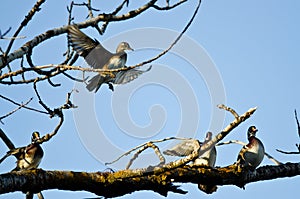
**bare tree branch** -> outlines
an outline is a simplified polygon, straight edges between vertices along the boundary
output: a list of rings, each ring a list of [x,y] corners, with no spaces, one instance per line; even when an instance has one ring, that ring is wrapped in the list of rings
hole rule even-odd
[[[297,152],[287,152],[282,150],[276,149],[278,152],[285,154],[300,154],[300,144],[296,144],[296,146],[298,150]],[[294,111],[295,117],[295,118],[297,126],[297,132],[300,139],[300,127],[297,115],[297,111],[296,110]]]
[[[5,39],[9,40],[20,39],[27,38],[24,36],[10,37],[5,37],[5,35],[6,35],[10,32],[11,28],[10,26],[7,31],[6,31],[2,34],[0,29],[0,39]],[[4,53],[3,51],[2,53]]]
[[[0,32],[0,39],[3,39],[5,35],[7,35],[10,31],[12,28],[10,26],[7,31],[5,31],[2,35],[1,29]]]
[[[211,168],[187,165],[181,168],[177,168],[163,173],[157,174],[146,173],[138,177],[130,177],[136,172],[133,170],[124,170],[113,173],[109,172],[100,172],[92,173],[68,171],[45,171],[40,169],[8,173],[0,175],[0,193],[6,193],[16,191],[29,191],[36,193],[43,190],[54,189],[77,191],[87,191],[105,197],[116,197],[131,193],[135,191],[148,190],[154,191],[166,197],[168,192],[185,193],[172,184],[175,182],[200,184],[206,184],[208,179],[218,185],[235,185],[242,188],[245,184],[253,182],[300,175],[300,163],[288,163],[277,166],[264,166],[259,168],[254,172],[237,172],[237,168],[233,165],[225,168]]]
[[[231,108],[226,106],[223,104],[219,104],[217,107],[221,109],[223,109],[231,113],[235,118],[239,118],[239,116],[236,112],[236,111]]]
[[[136,177],[144,174],[143,173],[143,172],[159,174],[164,172],[168,170],[174,169],[182,166],[194,160],[210,149],[226,136],[236,127],[247,119],[255,112],[256,108],[251,108],[246,112],[242,115],[238,117],[232,122],[222,131],[218,134],[210,141],[204,144],[203,144],[200,149],[200,144],[198,140],[192,139],[188,139],[194,142],[193,147],[194,145],[194,149],[193,152],[189,155],[181,159],[162,165],[158,164],[160,165],[154,167],[150,166],[148,168],[144,169],[137,169],[132,171],[136,171],[133,176],[129,176],[132,177]],[[110,164],[115,162],[117,161],[122,157],[129,154],[135,150],[140,149],[136,154],[130,161],[128,165],[129,165],[129,167],[132,162],[138,155],[141,152],[147,147],[148,143],[152,144],[153,142],[153,141],[145,144],[140,145],[129,151],[124,154],[115,160],[111,162],[105,164]],[[175,138],[166,138],[161,140],[155,141],[154,142],[160,142],[172,139],[177,139]],[[228,108],[225,109],[228,110],[232,110],[234,109]],[[223,108],[227,106],[223,105],[222,105]]]
[[[4,132],[0,127],[0,137],[6,145],[10,150],[15,148],[15,146],[14,145]]]
[[[73,91],[73,90],[69,93],[67,93],[67,96],[66,103],[58,108],[51,109],[45,104],[41,98],[36,86],[36,82],[35,81],[33,85],[34,89],[34,90],[38,98],[40,105],[48,112],[46,113],[50,115],[50,119],[51,118],[55,116],[62,117],[63,115],[62,110],[65,109],[77,108],[70,100],[71,95]]]
[[[64,27],[56,28],[47,31],[44,33],[37,36],[33,39],[29,41],[20,48],[16,50],[12,53],[3,55],[0,56],[0,69],[4,68],[7,64],[19,58],[20,58],[28,52],[33,48],[37,46],[46,40],[51,38],[62,34],[67,33],[68,26],[62,26]],[[83,22],[76,24],[79,28],[86,28],[93,25],[98,23],[101,21],[122,21],[130,19],[135,17],[144,12],[153,6],[157,1],[158,0],[150,0],[149,2],[134,10],[132,10],[125,14],[123,14],[119,16],[108,14],[101,14],[91,19],[89,19]]]
[[[148,142],[137,146],[130,150],[126,152],[114,160],[110,162],[104,164],[107,165],[113,164],[118,161],[123,157],[127,156],[128,155],[134,151],[138,150],[138,149],[142,148],[150,142]],[[175,139],[180,140],[189,140],[189,138],[185,138],[171,137],[167,137],[169,138],[164,138],[164,139],[149,141],[152,143],[156,143],[163,142]]]
[[[114,15],[116,15],[120,10],[121,12],[121,10],[126,3],[128,7],[128,4],[129,0],[125,0],[117,7],[116,8],[112,13],[109,14]],[[102,25],[101,29],[100,29],[99,33],[102,34],[104,33],[109,23],[109,21],[105,21]]]
[[[7,117],[11,115],[17,111],[24,107],[31,102],[33,98],[30,98],[28,101],[23,104],[24,103],[20,104],[22,105],[13,110],[3,116],[0,117],[0,122],[3,124],[2,120]]]
[[[241,123],[248,119],[256,110],[256,106],[255,108],[251,108],[246,112],[244,114],[234,118],[236,119],[228,125],[218,134],[209,141],[201,146],[201,150],[199,153],[199,155],[201,155],[205,152],[210,149],[214,146],[226,136],[235,128]],[[232,108],[229,108],[224,105],[219,105],[218,107],[223,107],[221,108],[227,110],[231,110],[230,113],[231,113],[235,116],[239,114],[233,114],[236,113]]]
[[[47,80],[51,86],[56,87],[61,84],[52,82],[52,77],[62,74],[73,81],[85,82],[85,79],[80,80],[67,74],[66,70],[75,70],[99,72],[100,71],[79,68],[75,69],[70,66],[77,60],[78,56],[73,50],[70,54],[70,45],[65,53],[66,57],[62,65],[58,65],[47,70],[42,67],[36,67],[32,60],[32,54],[33,48],[48,39],[67,32],[67,26],[64,27],[53,29],[35,37],[35,38],[25,44],[20,48],[9,55],[10,47],[7,50],[3,55],[0,55],[0,68],[7,66],[9,72],[3,73],[0,77],[0,83],[9,85],[14,84],[27,84]],[[76,4],[72,2],[68,8],[69,15],[68,24],[73,20],[72,15],[72,10],[74,5],[80,5],[85,6],[88,8],[90,19],[76,25],[80,28],[85,28],[89,26],[95,27],[102,35],[105,30],[109,22],[125,20],[132,18],[142,13],[152,7],[159,8],[155,4],[158,0],[151,0],[142,6],[125,14],[117,16],[116,14],[122,9],[125,4],[129,4],[127,0],[124,0],[112,13],[108,14],[104,13],[94,17],[93,12],[95,10],[91,5],[91,1],[81,4]],[[118,69],[101,71],[104,72],[115,72],[132,69],[154,61],[168,52],[179,40],[189,27],[194,19],[199,9],[202,0],[198,0],[198,4],[192,17],[181,33],[171,45],[164,51],[155,57],[142,63],[129,67]],[[9,65],[10,62],[21,57],[22,59],[25,53],[29,67],[23,67],[23,59],[21,61],[21,68],[18,70],[12,71]],[[34,14],[36,12],[40,9],[39,6],[45,1],[38,0],[27,17],[28,21],[23,22],[16,33],[17,34],[22,29],[22,25],[27,24]],[[177,2],[172,6],[168,6],[168,9],[172,9],[187,1],[187,0]],[[25,73],[30,73],[31,79],[25,79]],[[102,30],[99,29],[98,24],[101,20],[103,23]],[[21,75],[21,79],[13,79],[13,77]],[[65,65],[70,61],[69,66]],[[9,78],[9,81],[4,79]]]
[[[39,7],[46,1],[44,0],[38,0],[33,7],[29,12],[25,18],[21,23],[21,24],[13,36],[15,39],[21,31],[28,23],[32,18],[36,12],[40,11],[41,8]],[[4,61],[6,58],[5,59],[6,55],[10,52],[10,50],[13,44],[14,40],[11,40],[6,51],[4,55]],[[7,63],[9,63],[8,61]]]
[[[168,3],[167,6],[163,7],[157,6],[158,5],[153,5],[153,9],[154,8],[158,10],[169,10],[174,8],[186,2],[188,0],[181,0],[176,3],[170,6]]]
[[[146,61],[140,63],[133,66],[131,66],[127,67],[127,70],[130,69],[134,68],[139,67],[152,62],[158,59],[164,55],[172,49],[175,45],[181,38],[188,29],[194,20],[197,14],[201,4],[201,0],[198,0],[198,4],[193,14],[193,15],[187,24],[182,31],[170,46],[165,50],[156,56]]]
[[[156,145],[151,142],[146,143],[143,147],[142,147],[134,154],[133,159],[132,157],[126,167],[126,170],[129,169],[133,162],[138,156],[140,154],[145,150],[148,148],[152,148],[153,149],[155,153],[158,157],[160,161],[161,162],[157,165],[160,166],[164,164],[165,164],[165,159],[161,152],[160,151],[160,150]]]
[[[12,100],[0,94],[0,98],[5,99],[5,100],[10,102],[14,104],[15,105],[16,105],[20,107],[21,106],[26,109],[40,113],[47,114],[49,114],[47,112],[39,110],[34,108],[28,107],[25,105],[23,105]]]
[[[295,108],[294,115],[295,113],[295,118],[297,126],[297,130],[299,138],[300,138],[300,125],[298,120],[297,113],[297,112]]]

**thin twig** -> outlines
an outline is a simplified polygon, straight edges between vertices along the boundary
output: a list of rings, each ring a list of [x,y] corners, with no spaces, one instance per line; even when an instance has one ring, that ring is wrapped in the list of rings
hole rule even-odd
[[[45,142],[49,141],[52,137],[56,135],[61,127],[64,121],[64,116],[62,112],[60,112],[62,113],[58,115],[60,119],[59,123],[58,124],[53,131],[53,132],[47,134],[40,138],[37,142],[37,143],[42,144],[44,142]]]
[[[13,27],[9,27],[7,31],[5,31],[2,35],[1,29],[0,32],[0,39],[4,39],[2,38],[9,33],[12,28]]]
[[[231,113],[232,113],[235,118],[239,118],[239,116],[236,112],[236,111],[231,108],[224,105],[225,104],[220,104],[216,106],[219,107],[217,108],[223,109],[230,112]]]
[[[64,116],[62,110],[64,109],[77,108],[77,106],[76,106],[71,102],[70,97],[71,99],[71,94],[75,91],[75,92],[79,92],[77,90],[72,90],[71,92],[67,93],[66,101],[64,105],[60,106],[60,107],[53,110],[52,112],[60,118],[60,121],[52,133],[47,134],[40,139],[39,142],[40,143],[42,143],[48,141],[54,136],[55,136],[61,127],[64,121]]]
[[[288,152],[277,149],[275,150],[277,151],[284,154],[300,154],[300,152]]]
[[[15,147],[13,143],[11,141],[3,131],[0,127],[0,136],[3,141],[10,150],[15,148]]]
[[[68,27],[69,26],[62,26],[64,27],[55,28],[47,31],[39,35],[38,35],[16,50],[14,52],[4,56],[5,55],[0,55],[0,69],[4,68],[7,64],[21,57],[28,52],[29,49],[32,49],[42,43],[46,40],[51,38],[62,34],[67,33]],[[126,13],[119,16],[117,16],[106,14],[102,14],[98,15],[91,19],[85,21],[81,23],[75,24],[80,28],[86,28],[90,26],[93,26],[101,21],[123,21],[131,19],[141,14],[146,11],[154,5],[158,0],[150,0],[147,3],[134,10],[131,10]]]
[[[221,140],[226,136],[235,128],[241,123],[243,122],[251,116],[256,110],[256,108],[250,108],[249,110],[242,115],[237,118],[226,127],[210,141],[206,143],[201,146],[201,150],[196,151],[198,152],[193,152],[193,154],[182,159],[180,163],[176,162],[173,166],[176,165],[176,166],[181,165],[185,164],[192,160],[192,158],[196,158],[201,155],[214,146]],[[145,146],[147,143],[146,144],[142,144],[130,150],[123,154],[113,161],[111,162],[105,163],[105,165],[113,164],[119,160],[123,157],[128,155],[132,152],[141,148]],[[196,141],[194,139],[186,138],[169,137],[164,139],[159,140],[151,141],[151,143],[155,143],[162,142],[173,139],[186,140],[192,140]],[[169,165],[164,168],[174,168],[171,166],[173,165],[166,164]]]
[[[238,117],[235,117],[235,120],[228,125],[219,133],[209,141],[201,146],[201,150],[199,153],[199,155],[203,155],[202,154],[210,149],[223,139],[235,128],[240,124],[246,120],[255,112],[257,108],[255,107],[253,108],[251,108],[246,112]],[[237,113],[231,108],[227,108],[229,109],[225,109],[235,116],[236,116]],[[224,107],[226,107],[225,104]]]
[[[4,37],[0,38],[1,39],[11,40],[22,39],[26,38],[26,36],[19,36],[15,37]]]
[[[61,73],[70,79],[74,81],[81,82],[85,82],[87,79],[88,78],[84,79],[79,79],[74,77],[70,75],[65,72],[63,72]]]
[[[128,69],[130,69],[134,68],[139,67],[152,62],[158,59],[164,55],[172,49],[181,38],[188,29],[192,23],[197,14],[201,4],[201,0],[198,0],[198,4],[193,14],[193,15],[187,24],[182,31],[170,46],[165,50],[156,56],[146,61],[140,63],[133,66],[129,66]]]
[[[92,18],[93,17],[93,13],[92,15],[91,11],[101,11],[99,9],[93,8],[91,6],[91,2],[92,1],[88,0],[88,3],[82,2],[84,3],[73,3],[74,6],[83,6],[87,7],[87,8],[89,12],[90,17]]]
[[[13,36],[13,37],[17,37],[18,35],[21,31],[28,23],[32,18],[36,12],[40,11],[41,8],[39,7],[46,1],[44,0],[38,0],[35,4],[30,10],[26,17],[25,18],[21,23],[21,24]],[[13,44],[14,40],[11,40],[5,53],[5,55],[9,55],[8,54]]]
[[[276,151],[277,151],[284,154],[300,154],[300,144],[296,144],[296,146],[298,150],[298,152],[287,152],[282,150],[276,149]],[[300,127],[297,115],[297,113],[296,108],[294,112],[294,113],[297,126],[297,130],[299,138],[300,138]]]
[[[61,63],[63,64],[67,64],[70,59],[71,59],[72,55],[70,52],[71,52],[70,42],[68,40],[67,42],[67,49],[65,53],[62,55],[67,57],[66,58],[64,62]],[[73,7],[74,2],[72,1],[71,0],[70,6],[67,6],[67,10],[69,14],[68,15],[68,23],[66,24],[70,25],[71,25],[71,24],[74,19],[74,17],[72,17],[72,13]],[[67,41],[69,38],[70,37],[67,37]],[[74,50],[71,51],[74,52]]]
[[[109,14],[114,15],[115,15],[122,9],[126,2],[128,7],[128,0],[124,0],[112,13]],[[105,31],[109,23],[109,21],[105,21],[105,23],[104,21],[100,30],[100,34],[102,35]]]
[[[174,8],[186,2],[188,0],[181,0],[176,3],[170,6],[167,2],[167,6],[163,7],[157,6],[158,5],[153,5],[152,7],[158,10],[169,10]]]
[[[12,82],[10,81],[2,81],[0,77],[0,83],[3,84],[9,85],[16,84],[27,84],[35,82],[39,82],[42,81],[47,80],[50,78],[48,77],[53,77],[58,75],[62,73],[64,71],[60,71],[59,70],[55,71],[51,73],[49,74],[51,75],[46,75],[38,77],[32,78],[33,79],[21,80]]]
[[[30,98],[28,101],[23,104],[23,103],[18,107],[15,109],[11,111],[3,116],[0,117],[0,121],[3,125],[4,123],[2,121],[3,119],[11,115],[22,108],[29,104],[32,100],[34,98]]]
[[[158,157],[160,161],[160,164],[159,162],[158,166],[161,165],[165,164],[165,159],[161,152],[160,153],[160,149],[154,144],[152,143],[154,142],[149,142],[147,143],[137,151],[134,155],[130,160],[126,167],[126,170],[129,169],[133,162],[139,155],[140,154],[145,150],[149,148],[152,148],[153,149],[155,153]]]
[[[22,106],[22,104],[16,102],[0,94],[0,97],[5,100],[10,102],[18,106]],[[49,114],[47,112],[43,111],[33,108],[25,106],[23,106],[23,108],[33,111],[45,114]]]
[[[113,164],[118,161],[123,157],[127,156],[128,155],[134,151],[135,151],[143,147],[148,143],[150,142],[145,142],[147,143],[144,143],[133,148],[123,154],[114,160],[110,162],[105,163],[105,165],[108,165]],[[165,138],[162,138],[164,139],[149,141],[152,143],[157,143],[164,142],[166,141],[175,139],[180,140],[189,140],[189,138],[185,138],[173,137],[169,137]]]
[[[296,108],[294,112],[295,116],[295,120],[296,120],[298,135],[300,139],[300,125],[298,120]]]
[[[12,40],[17,39],[23,39],[27,37],[23,36],[11,37],[5,37],[5,35],[7,35],[10,31],[12,29],[10,26],[7,31],[6,31],[2,34],[0,29],[0,39]]]
[[[52,117],[54,116],[54,111],[51,110],[42,100],[40,96],[36,86],[36,82],[34,82],[33,87],[37,97],[38,97],[39,102],[42,107],[48,112],[46,113],[50,115],[50,117]]]
[[[216,145],[216,143],[223,139],[226,136],[235,128],[240,124],[246,120],[255,112],[256,108],[250,108],[249,110],[239,117],[237,118],[226,127],[210,141],[202,145],[200,150],[200,144],[198,140],[190,139],[190,140],[194,142],[193,144],[194,148],[193,152],[189,155],[181,159],[171,162],[167,164],[161,165],[154,167],[155,168],[151,167],[141,169],[137,169],[131,170],[129,174],[123,177],[120,177],[120,179],[127,178],[131,178],[140,176],[151,175],[149,174],[157,175],[163,172],[177,168],[187,164],[200,156],[205,152],[211,148]],[[119,157],[116,161],[120,159]],[[124,156],[123,154],[122,157]]]
[[[24,69],[24,65],[23,67],[24,61],[24,57],[22,57],[21,60],[20,65],[21,69]],[[21,75],[23,81],[25,81],[25,75],[23,72]]]

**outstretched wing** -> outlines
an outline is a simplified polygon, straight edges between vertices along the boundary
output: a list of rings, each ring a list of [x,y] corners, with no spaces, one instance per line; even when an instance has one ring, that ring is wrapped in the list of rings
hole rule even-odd
[[[191,154],[194,150],[195,146],[194,145],[194,141],[196,140],[187,140],[182,142],[181,142],[173,147],[173,148],[167,150],[163,152],[165,155],[176,156],[187,156]]]
[[[137,78],[138,78],[138,76],[144,73],[149,71],[150,69],[151,71],[151,65],[147,70],[143,71],[142,70],[132,69],[125,71],[121,71],[116,74],[116,78],[115,79],[114,84],[125,84]]]
[[[79,30],[77,26],[73,25],[68,27],[68,36],[69,42],[70,44],[79,55],[84,57],[86,61],[91,67],[96,68],[103,68],[103,67],[109,60],[113,55],[112,53],[107,50],[96,40],[94,40],[89,37]]]

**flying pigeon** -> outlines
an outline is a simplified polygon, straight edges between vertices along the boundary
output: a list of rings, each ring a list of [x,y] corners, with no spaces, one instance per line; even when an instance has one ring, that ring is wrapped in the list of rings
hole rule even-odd
[[[0,163],[8,157],[12,155],[14,155],[17,159],[16,164],[17,164],[15,168],[11,171],[20,171],[25,170],[36,169],[39,165],[42,159],[44,154],[43,150],[38,142],[37,142],[40,138],[40,136],[38,132],[32,132],[31,144],[28,145],[24,147],[14,148],[7,152],[5,156],[0,159]],[[32,192],[27,192],[26,194],[26,198],[30,199],[34,197]],[[43,199],[44,198],[41,192],[37,193],[39,199]]]
[[[127,42],[121,42],[116,49],[116,53],[112,53],[107,50],[101,45],[99,41],[92,39],[86,35],[75,25],[68,26],[68,40],[70,44],[77,53],[84,58],[88,65],[96,69],[112,69],[125,68],[127,57],[126,50],[133,50]],[[100,87],[103,83],[107,83],[113,92],[114,89],[112,84],[125,84],[135,79],[140,75],[150,70],[151,66],[145,71],[135,69],[131,69],[125,70],[109,73],[101,73],[97,75],[90,79],[86,87],[89,91],[93,91],[97,92]]]

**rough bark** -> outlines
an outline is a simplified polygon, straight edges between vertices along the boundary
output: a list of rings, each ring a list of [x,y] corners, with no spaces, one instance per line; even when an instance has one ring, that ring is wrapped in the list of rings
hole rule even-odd
[[[120,196],[131,193],[135,191],[150,190],[166,196],[168,192],[186,193],[172,184],[175,182],[200,184],[232,185],[243,187],[247,184],[253,182],[300,175],[300,163],[288,163],[276,166],[264,166],[259,168],[253,172],[244,171],[239,169],[234,165],[222,168],[197,167],[185,166],[167,171],[157,174],[143,170],[124,170],[113,173],[109,172],[96,172],[92,173],[67,171],[45,171],[40,169],[27,171],[13,172],[0,175],[0,194],[17,191],[31,191],[36,193],[43,190],[54,189],[77,191],[86,191],[94,193],[100,196],[109,197],[113,197]],[[141,173],[137,177],[136,173]]]

